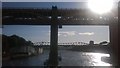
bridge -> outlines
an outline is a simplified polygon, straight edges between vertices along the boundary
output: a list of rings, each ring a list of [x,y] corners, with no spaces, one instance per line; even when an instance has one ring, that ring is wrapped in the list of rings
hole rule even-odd
[[[58,43],[57,47],[58,45],[58,49],[60,47],[72,47],[81,46],[90,45],[88,43],[80,42],[71,42],[67,43]],[[43,48],[50,48],[50,42],[37,42],[32,44],[34,44],[34,47]],[[94,45],[93,44],[93,46],[94,46]]]
[[[89,44],[91,43],[87,44],[89,43],[79,42],[70,42],[66,43],[58,43],[58,50],[70,50],[74,51],[87,52],[94,52],[107,53],[111,53],[109,52],[110,48],[110,45],[108,44],[103,45],[101,44]],[[33,43],[35,48],[37,49],[41,48],[45,49],[49,49],[50,47],[50,42],[35,42],[37,43]]]
[[[66,45],[64,46],[71,45],[79,45],[77,46],[82,45],[88,45],[88,43],[82,42],[69,42],[67,43],[58,43],[59,46],[63,46]],[[34,46],[43,46],[50,45],[50,42],[36,42],[32,44],[34,44]]]
[[[87,9],[81,10],[83,9],[57,9],[56,13],[57,17],[57,21],[56,22],[60,25],[109,25],[110,23],[110,19],[113,19],[115,22],[118,18],[117,10],[113,10],[111,15],[111,13],[105,15],[99,16],[101,15],[97,15],[92,12],[89,12],[91,11]],[[23,8],[19,9],[15,8],[17,9],[10,8],[12,9],[8,8],[5,8],[1,11],[3,11],[2,15],[3,24],[8,25],[51,25],[52,14],[55,14],[55,13],[53,13],[51,9],[36,9],[38,8],[34,9],[36,8],[31,9],[33,8],[29,9],[31,8],[21,9]]]
[[[110,30],[110,45],[112,49],[112,53],[111,54],[112,58],[114,58],[114,60],[118,61],[118,50],[119,52],[118,47],[118,17],[117,10],[112,10],[111,13],[105,14],[101,16],[93,13],[89,10],[75,9],[58,9],[57,6],[52,6],[52,9],[35,9],[37,8],[29,9],[25,8],[21,9],[22,8],[18,9],[20,8],[17,9],[13,8],[3,8],[2,11],[2,24],[5,25],[51,25],[51,26],[50,30],[51,28],[50,44],[50,48],[49,61],[49,65],[56,66],[58,65],[58,45],[57,47],[58,43],[58,27],[61,28],[62,28],[62,25],[108,25]]]

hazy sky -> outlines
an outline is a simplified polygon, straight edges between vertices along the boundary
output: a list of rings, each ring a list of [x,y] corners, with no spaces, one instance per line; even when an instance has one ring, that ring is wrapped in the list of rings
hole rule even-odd
[[[87,42],[87,43],[91,40],[96,41],[94,42],[98,43],[102,41],[109,41],[109,27],[107,26],[80,26],[76,25],[78,26],[63,26],[63,27],[61,30],[60,28],[58,34],[59,38],[59,42]],[[24,26],[16,25],[4,25],[3,32],[3,34],[10,35],[11,35],[15,34],[24,38],[27,40],[30,40],[34,42],[45,41],[50,41],[50,26],[33,26],[27,25],[29,26],[22,25]],[[87,7],[86,5],[82,3],[80,4],[76,2],[67,2],[65,3],[61,2],[53,3],[55,2],[48,3],[50,2],[46,3],[45,2],[43,3],[32,3],[34,2],[28,3],[20,3],[12,2],[10,3],[4,3],[2,4],[4,8],[5,7],[15,7],[13,8],[18,7],[16,8],[21,7],[31,7],[35,8],[33,7],[42,8],[51,8],[52,5],[56,5],[60,7],[58,8],[80,8]]]
[[[5,7],[10,7],[14,8],[12,7],[17,8],[24,8],[22,7],[27,8],[50,8],[54,5],[55,5],[59,8],[77,8],[78,9],[83,8],[87,8],[88,7],[86,3],[87,2],[10,2],[12,3],[7,2],[3,2],[2,5],[3,9]]]
[[[96,41],[94,42],[109,41],[109,27],[107,26],[80,26],[76,25],[78,26],[63,26],[63,27],[61,30],[60,28],[58,34],[59,38],[59,42],[77,42],[75,41],[80,42],[87,42],[87,43],[91,40]],[[3,29],[3,34],[10,35],[16,34],[17,35],[23,37],[27,40],[30,40],[34,42],[45,41],[50,41],[50,26],[28,26],[22,25],[24,26],[20,25],[5,25]]]

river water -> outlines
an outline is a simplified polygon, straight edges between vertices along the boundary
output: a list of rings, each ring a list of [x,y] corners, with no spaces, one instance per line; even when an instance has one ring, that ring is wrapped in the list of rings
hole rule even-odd
[[[68,50],[59,50],[59,53],[62,57],[62,61],[59,62],[59,65],[62,66],[111,66],[113,65],[102,61],[101,62],[101,57],[110,57],[110,55],[109,54],[99,53],[85,52],[72,51]],[[47,58],[48,60],[49,51],[48,50],[44,50],[43,54],[38,55],[36,56],[32,56],[27,58],[17,59],[7,61],[3,61],[3,66],[43,66],[43,62],[44,63]]]

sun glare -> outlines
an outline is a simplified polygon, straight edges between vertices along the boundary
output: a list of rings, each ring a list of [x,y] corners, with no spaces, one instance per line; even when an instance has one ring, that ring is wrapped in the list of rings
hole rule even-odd
[[[113,5],[113,0],[89,0],[88,3],[88,7],[94,12],[100,14],[106,13],[110,11],[112,9]]]

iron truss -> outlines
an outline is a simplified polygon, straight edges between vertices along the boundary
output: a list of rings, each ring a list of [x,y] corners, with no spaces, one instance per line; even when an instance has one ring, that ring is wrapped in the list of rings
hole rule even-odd
[[[30,8],[32,9],[28,8],[24,9],[19,8],[21,9],[9,8],[3,8],[2,11],[2,24],[5,25],[49,25],[53,22],[51,22],[52,16],[53,12],[52,14],[52,9],[36,9],[32,8],[34,9]],[[112,12],[105,15],[100,16],[100,15],[95,14],[88,10],[78,9],[57,9],[57,11],[56,11],[58,18],[57,16],[57,20],[56,22],[61,25],[108,25],[112,18],[112,22],[114,20],[115,22],[118,18],[117,15],[117,11],[112,11]]]

